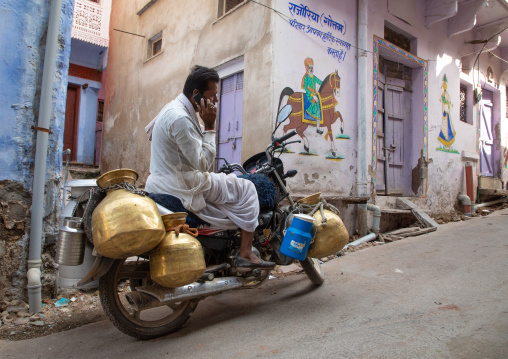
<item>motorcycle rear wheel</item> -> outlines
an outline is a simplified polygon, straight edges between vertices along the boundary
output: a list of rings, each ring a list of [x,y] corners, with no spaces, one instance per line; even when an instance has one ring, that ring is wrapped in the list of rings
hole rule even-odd
[[[148,261],[141,258],[142,262],[136,261],[116,260],[107,273],[99,280],[99,295],[103,309],[107,317],[119,330],[128,335],[143,340],[150,339],[166,335],[176,331],[186,322],[197,307],[198,300],[190,300],[137,312],[128,304],[125,294],[135,290],[136,286],[151,284],[148,267]]]
[[[324,273],[321,267],[321,264],[318,259],[306,257],[305,260],[299,262],[307,275],[314,285],[320,286],[324,281]]]

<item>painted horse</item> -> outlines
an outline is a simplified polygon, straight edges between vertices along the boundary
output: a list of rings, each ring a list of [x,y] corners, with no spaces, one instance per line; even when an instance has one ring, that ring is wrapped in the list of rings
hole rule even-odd
[[[298,134],[302,139],[304,143],[304,148],[305,152],[309,153],[309,142],[304,132],[310,124],[312,126],[326,127],[327,131],[325,135],[325,140],[330,139],[331,145],[330,152],[335,158],[336,154],[336,149],[332,132],[332,125],[339,118],[341,122],[341,133],[343,133],[343,118],[339,111],[335,111],[335,107],[339,96],[340,84],[340,78],[336,69],[335,73],[329,74],[323,81],[319,88],[318,95],[320,100],[322,116],[320,122],[316,121],[315,123],[304,118],[304,110],[303,97],[306,94],[302,92],[294,92],[291,88],[287,87],[282,90],[279,101],[279,108],[284,97],[288,96],[287,104],[292,105],[292,112],[289,117],[289,123],[283,127],[284,134],[290,130],[295,129]]]

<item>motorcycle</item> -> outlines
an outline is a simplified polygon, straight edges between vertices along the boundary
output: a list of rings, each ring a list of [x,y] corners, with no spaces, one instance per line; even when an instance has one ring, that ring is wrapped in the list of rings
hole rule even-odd
[[[150,276],[150,253],[123,259],[115,259],[104,257],[94,253],[97,257],[92,269],[77,285],[82,285],[98,279],[100,300],[105,314],[116,327],[127,335],[141,339],[149,339],[169,334],[176,331],[188,320],[200,301],[211,295],[216,295],[228,290],[254,288],[263,284],[270,276],[271,269],[247,269],[235,267],[234,260],[240,249],[240,230],[227,230],[200,228],[197,238],[203,247],[206,266],[206,271],[196,282],[176,288],[163,287],[154,283]],[[293,177],[298,173],[295,169],[284,172],[283,162],[276,154],[284,151],[287,145],[301,141],[287,141],[297,133],[293,131],[279,138],[273,136],[279,125],[287,119],[292,111],[291,106],[287,105],[278,113],[277,126],[272,134],[272,141],[264,151],[249,158],[242,166],[226,162],[218,171],[228,174],[239,172],[243,175],[255,174],[265,176],[272,182],[277,194],[274,207],[262,209],[259,215],[259,225],[255,232],[253,243],[253,252],[261,258],[273,261],[279,265],[289,265],[296,261],[280,252],[282,241],[292,215],[305,212],[303,206],[293,200],[286,186],[286,179]],[[313,284],[319,286],[324,282],[324,276],[319,259],[307,257],[299,263]],[[85,223],[89,220],[91,209],[101,200],[90,196],[77,202],[74,216],[82,216]]]

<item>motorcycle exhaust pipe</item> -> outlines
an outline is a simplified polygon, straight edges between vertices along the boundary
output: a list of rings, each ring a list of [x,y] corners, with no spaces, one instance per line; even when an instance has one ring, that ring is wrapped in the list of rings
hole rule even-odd
[[[136,287],[136,291],[128,293],[125,296],[130,305],[137,311],[145,310],[173,303],[221,293],[221,292],[242,287],[247,283],[246,278],[236,277],[223,277],[204,282],[195,282],[184,286],[173,288],[164,287],[157,284],[153,285]]]

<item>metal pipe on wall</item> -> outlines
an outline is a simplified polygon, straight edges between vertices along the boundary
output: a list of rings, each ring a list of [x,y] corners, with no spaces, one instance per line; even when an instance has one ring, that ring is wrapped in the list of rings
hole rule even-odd
[[[358,64],[357,73],[357,82],[358,86],[357,95],[357,126],[358,131],[357,138],[358,142],[357,161],[357,176],[356,181],[357,195],[361,197],[369,196],[367,176],[368,171],[367,158],[368,158],[367,151],[367,72],[368,68],[367,53],[364,49],[367,49],[367,6],[368,0],[358,0],[357,9],[357,60]],[[368,230],[367,221],[367,204],[358,204],[358,229],[361,236],[366,235]]]
[[[27,277],[28,281],[29,305],[29,309],[30,313],[36,313],[42,311],[41,296],[41,260],[44,200],[46,167],[50,119],[52,108],[52,89],[55,78],[56,60],[58,48],[58,37],[60,17],[62,5],[62,0],[52,0],[49,14],[47,38],[45,51],[39,115],[37,129],[35,160],[32,199],[32,207],[29,252]]]

